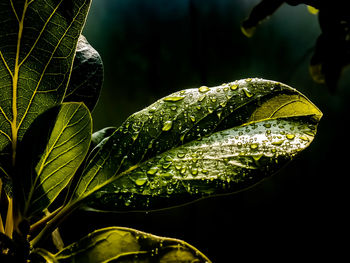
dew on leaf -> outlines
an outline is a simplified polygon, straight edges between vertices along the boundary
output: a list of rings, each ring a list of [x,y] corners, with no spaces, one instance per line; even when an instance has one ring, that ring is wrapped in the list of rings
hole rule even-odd
[[[209,91],[210,89],[210,88],[206,86],[202,86],[198,88],[199,92],[204,93]]]
[[[186,97],[184,96],[171,96],[164,98],[164,101],[169,102],[177,102],[182,100]]]
[[[286,134],[286,138],[289,140],[293,140],[295,138],[295,134]]]
[[[170,120],[168,121],[166,121],[163,126],[162,131],[169,131],[172,127],[173,122]]]
[[[201,102],[205,99],[206,95],[202,95],[204,96],[199,97],[198,101]]]
[[[148,179],[145,175],[144,177],[140,177],[135,180],[135,184],[139,186],[141,186],[145,184],[147,181]]]
[[[150,168],[147,172],[147,174],[152,175],[153,175],[158,171],[158,167],[154,167]]]
[[[244,94],[249,98],[253,96],[254,95],[247,90],[248,89],[243,89]]]
[[[236,90],[238,87],[238,85],[236,84],[234,84],[230,86],[231,91],[232,90]]]

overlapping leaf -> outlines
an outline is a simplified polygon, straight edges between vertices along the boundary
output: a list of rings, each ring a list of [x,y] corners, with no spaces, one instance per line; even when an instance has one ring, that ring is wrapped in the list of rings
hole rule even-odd
[[[182,263],[192,262],[205,263],[210,263],[209,259],[194,247],[181,240],[160,237],[132,229],[119,227],[112,227],[98,230],[88,235],[78,242],[71,245],[58,252],[53,258],[58,262],[87,262],[91,263],[110,262],[127,263],[125,262],[145,263],[156,262],[169,263],[173,262]]]
[[[64,96],[70,75],[78,39],[85,21],[91,0],[75,0],[71,1],[61,0],[9,0],[0,2],[0,91],[1,95],[0,106],[0,144],[1,160],[4,172],[6,162],[14,163],[16,154],[17,142],[21,140],[25,132],[33,121],[39,114],[61,102]]]
[[[81,103],[63,103],[61,106],[53,108],[39,117],[33,124],[25,135],[21,146],[19,149],[19,157],[23,166],[19,172],[22,189],[24,193],[24,213],[28,216],[41,212],[51,204],[63,189],[67,186],[85,157],[90,145],[92,124],[91,116],[85,105]]]
[[[162,99],[143,110],[131,116],[118,130],[105,141],[87,167],[75,192],[75,199],[83,198],[98,190],[97,194],[90,205],[94,208],[106,210],[135,209],[152,209],[171,205],[177,202],[185,202],[205,196],[242,190],[260,181],[273,173],[296,154],[307,147],[314,138],[318,121],[322,114],[308,99],[294,89],[280,83],[258,79],[247,79],[212,88],[205,87],[180,91]]]
[[[91,112],[93,110],[98,100],[101,89],[103,78],[103,67],[102,60],[99,54],[88,42],[85,37],[81,35],[78,42],[77,48],[70,80],[69,85],[64,98],[64,101],[69,102],[69,101],[80,102],[84,102]]]

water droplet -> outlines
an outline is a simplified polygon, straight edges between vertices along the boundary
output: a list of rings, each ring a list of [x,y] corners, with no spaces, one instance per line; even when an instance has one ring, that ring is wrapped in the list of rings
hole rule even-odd
[[[173,122],[170,120],[165,122],[163,127],[162,130],[163,131],[169,131],[172,127]]]
[[[222,113],[222,111],[218,111],[217,114],[217,116],[220,120]]]
[[[153,107],[149,109],[150,114],[151,113],[154,113],[156,111],[156,107]]]
[[[248,89],[243,89],[244,92],[247,97],[249,98],[253,96],[254,95],[247,90]]]
[[[244,80],[249,83],[250,82],[253,80],[251,78],[248,78]]]
[[[187,169],[185,166],[183,167],[182,168],[180,171],[181,174],[184,175]]]
[[[205,99],[206,95],[201,96],[198,100],[200,102],[201,102]]]
[[[230,86],[231,91],[232,90],[236,90],[238,87],[238,85],[236,84],[234,84]]]
[[[279,146],[283,144],[284,140],[283,139],[281,140],[275,141],[271,143],[272,145]]]
[[[211,100],[213,103],[216,102],[217,98],[215,97],[211,97]]]
[[[139,186],[141,186],[145,184],[147,181],[148,179],[145,175],[144,177],[140,177],[135,180],[135,184]]]
[[[198,88],[199,92],[204,93],[209,91],[211,89],[206,86],[202,86]]]
[[[304,136],[300,136],[300,139],[304,141],[309,141],[308,137]]]
[[[177,157],[181,158],[185,157],[185,152],[178,152],[177,155]]]
[[[271,124],[270,123],[266,123],[262,125],[266,128],[271,128]]]
[[[254,143],[252,144],[250,144],[250,149],[255,150],[258,148],[258,144]]]
[[[157,170],[158,172],[158,167],[154,167],[150,168],[147,172],[147,174],[152,175],[156,174]]]
[[[186,97],[184,96],[172,96],[164,98],[164,101],[169,102],[177,102],[182,100]]]
[[[204,169],[203,169],[200,171],[204,174],[208,174],[210,172],[208,170]]]
[[[191,115],[189,116],[192,122],[195,122],[196,121],[195,116]]]
[[[208,107],[208,111],[210,114],[214,112],[213,108],[212,107]]]
[[[172,106],[170,107],[172,111],[175,111],[177,108],[177,106],[173,105],[175,106]]]
[[[251,157],[255,160],[253,161],[259,161],[263,155],[264,154],[260,154],[256,155],[254,155]]]
[[[198,174],[198,169],[196,168],[192,168],[191,172],[192,176],[193,174],[194,176]]]
[[[166,162],[164,163],[163,163],[162,167],[165,169],[167,169],[171,166],[172,162]]]
[[[286,138],[289,140],[293,140],[295,138],[295,134],[286,134]]]

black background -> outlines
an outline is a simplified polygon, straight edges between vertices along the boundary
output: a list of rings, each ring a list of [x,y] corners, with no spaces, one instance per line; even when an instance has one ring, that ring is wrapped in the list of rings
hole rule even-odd
[[[348,198],[349,130],[349,120],[350,74],[349,69],[345,69],[335,94],[330,94],[327,87],[313,83],[308,71],[308,66],[317,37],[320,33],[317,16],[309,14],[305,5],[294,7],[284,5],[268,20],[259,27],[255,35],[249,39],[240,33],[240,24],[258,0],[95,0],[92,5],[84,33],[88,40],[101,53],[105,69],[105,80],[99,103],[93,114],[95,131],[108,126],[118,126],[132,113],[142,109],[161,97],[181,89],[197,87],[202,85],[213,86],[226,82],[249,77],[259,77],[283,82],[301,91],[324,112],[317,135],[311,146],[277,174],[253,188],[241,193],[202,200],[188,205],[160,211],[137,213],[96,214],[77,211],[62,227],[62,236],[68,243],[100,227],[115,225],[129,227],[159,235],[183,239],[199,249],[215,263],[234,262],[247,262],[251,259],[285,261],[293,258],[297,261],[331,258],[330,262],[337,262],[336,258],[345,252],[348,240],[347,223]]]

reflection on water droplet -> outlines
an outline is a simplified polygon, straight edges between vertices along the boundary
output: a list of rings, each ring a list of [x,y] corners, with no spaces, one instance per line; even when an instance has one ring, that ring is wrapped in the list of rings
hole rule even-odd
[[[192,168],[191,173],[193,175],[197,175],[198,173],[198,169],[196,168]]]
[[[279,146],[283,144],[284,140],[283,139],[281,140],[275,141],[270,144],[274,145]]]
[[[162,167],[165,169],[167,169],[171,166],[172,162],[166,162],[164,163],[163,163]]]
[[[286,138],[289,140],[293,140],[295,137],[295,135],[293,134],[286,134]]]
[[[153,175],[157,172],[158,168],[159,167],[154,167],[150,168],[147,172],[147,174],[152,175]]]
[[[234,84],[230,86],[231,91],[232,90],[236,90],[238,87],[238,85],[236,84]]]
[[[243,89],[244,92],[247,97],[249,98],[253,96],[254,95],[247,90],[248,89]]]
[[[304,136],[300,136],[300,139],[304,141],[309,141],[308,137]]]
[[[220,120],[222,113],[222,111],[218,111],[217,114],[217,115]]]
[[[173,122],[170,120],[165,122],[163,127],[162,130],[163,131],[169,131],[172,127]]]
[[[198,88],[199,92],[204,93],[209,91],[211,89],[206,86],[200,86],[202,87]]]
[[[254,143],[252,144],[250,144],[250,148],[253,150],[256,150],[258,148],[258,144]]]
[[[171,96],[164,98],[164,101],[169,102],[177,102],[182,100],[186,97],[182,96]]]
[[[141,186],[145,184],[147,182],[148,178],[146,177],[140,177],[136,179],[135,182],[136,185]]]
[[[198,100],[200,102],[201,102],[205,99],[206,95],[201,96]]]
[[[177,152],[177,157],[182,158],[186,155],[185,154],[184,152],[179,152],[178,154]]]

